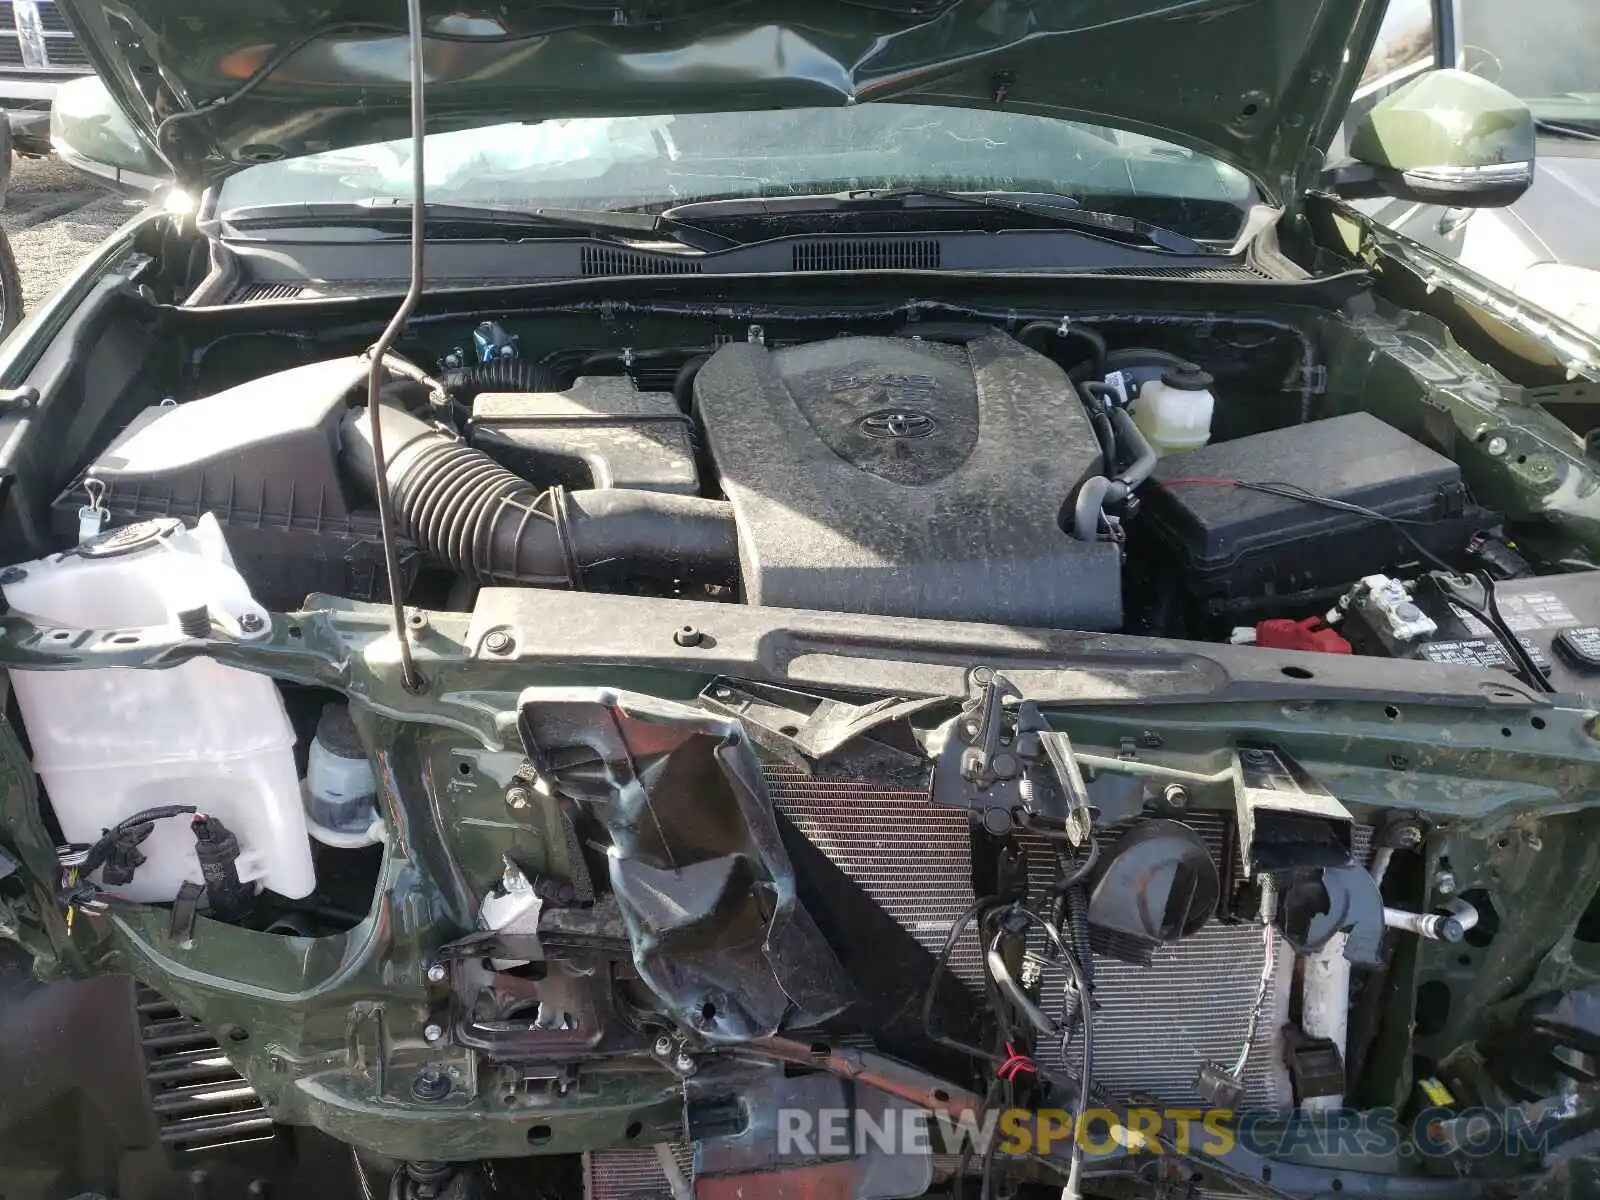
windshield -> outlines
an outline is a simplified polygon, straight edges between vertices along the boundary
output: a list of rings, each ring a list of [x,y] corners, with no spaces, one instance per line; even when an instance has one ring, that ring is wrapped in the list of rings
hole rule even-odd
[[[1536,0],[1532,3],[1515,3],[1510,0],[1459,0],[1459,66],[1493,80],[1526,101],[1537,117],[1552,121],[1600,121],[1600,5],[1593,0]]]
[[[920,105],[872,104],[841,108],[552,120],[536,124],[511,124],[428,136],[426,156],[427,198],[436,202],[623,210],[660,208],[695,199],[812,194],[871,188],[934,187],[945,190],[1067,193],[1093,208],[1126,212],[1197,237],[1231,238],[1256,194],[1247,177],[1225,164],[1158,139],[1045,117]],[[227,179],[218,210],[265,204],[410,198],[409,142],[398,140],[253,167]]]

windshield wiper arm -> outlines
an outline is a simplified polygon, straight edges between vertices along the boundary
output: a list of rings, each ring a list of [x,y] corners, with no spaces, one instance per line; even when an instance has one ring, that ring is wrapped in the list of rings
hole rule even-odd
[[[1536,117],[1534,121],[1537,130],[1560,137],[1584,140],[1600,141],[1600,132],[1579,125],[1545,119]]]
[[[903,188],[850,194],[865,200],[925,198],[1007,210],[1043,218],[1054,223],[1108,236],[1138,239],[1157,249],[1183,254],[1204,254],[1209,252],[1203,245],[1183,234],[1121,214],[1085,209],[1074,198],[1067,196],[1044,196],[998,193],[964,193],[922,188]]]
[[[672,241],[702,251],[716,251],[734,244],[730,239],[659,215],[601,210],[425,203],[426,217],[430,227],[455,227],[473,231],[542,232],[571,232],[615,239]],[[230,228],[255,230],[313,225],[410,229],[411,202],[386,197],[357,202],[337,201],[236,207],[220,215]]]
[[[872,189],[809,196],[797,195],[715,199],[681,204],[665,210],[662,215],[673,220],[762,216],[778,220],[790,215],[834,212],[908,210],[932,211],[952,207],[1011,211],[1112,240],[1137,243],[1161,251],[1189,255],[1206,255],[1214,252],[1186,235],[1121,214],[1084,209],[1073,196],[1046,193],[962,192],[923,187]]]

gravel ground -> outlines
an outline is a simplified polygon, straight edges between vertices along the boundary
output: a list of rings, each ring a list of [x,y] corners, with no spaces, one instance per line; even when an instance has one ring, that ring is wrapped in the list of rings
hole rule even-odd
[[[140,202],[107,192],[89,177],[52,158],[18,158],[14,162],[11,180],[0,215],[0,224],[9,236],[20,271],[26,308],[30,312],[49,295],[77,262],[140,208]]]

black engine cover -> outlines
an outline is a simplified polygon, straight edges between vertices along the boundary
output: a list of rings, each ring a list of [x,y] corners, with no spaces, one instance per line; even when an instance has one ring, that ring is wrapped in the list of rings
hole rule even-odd
[[[763,605],[1082,629],[1115,629],[1121,622],[1119,554],[1113,545],[1080,543],[1062,530],[1062,513],[1081,481],[1102,469],[1100,450],[1086,413],[1060,367],[1008,337],[994,334],[959,346],[901,338],[846,337],[775,350],[755,344],[726,345],[705,364],[694,383],[697,410],[725,491],[736,508],[745,599]]]

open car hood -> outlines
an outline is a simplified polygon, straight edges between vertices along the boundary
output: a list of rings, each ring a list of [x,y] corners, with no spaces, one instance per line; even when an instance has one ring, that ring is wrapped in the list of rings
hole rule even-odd
[[[429,131],[560,117],[833,106],[885,100],[1002,109],[1111,125],[1186,145],[1242,168],[1280,201],[1289,201],[1319,164],[1367,53],[1384,0],[698,0],[514,0],[478,7],[451,0],[424,0]],[[265,6],[210,0],[61,0],[117,102],[186,183],[209,179],[250,164],[403,136],[408,129],[405,6],[395,0],[280,0]]]

